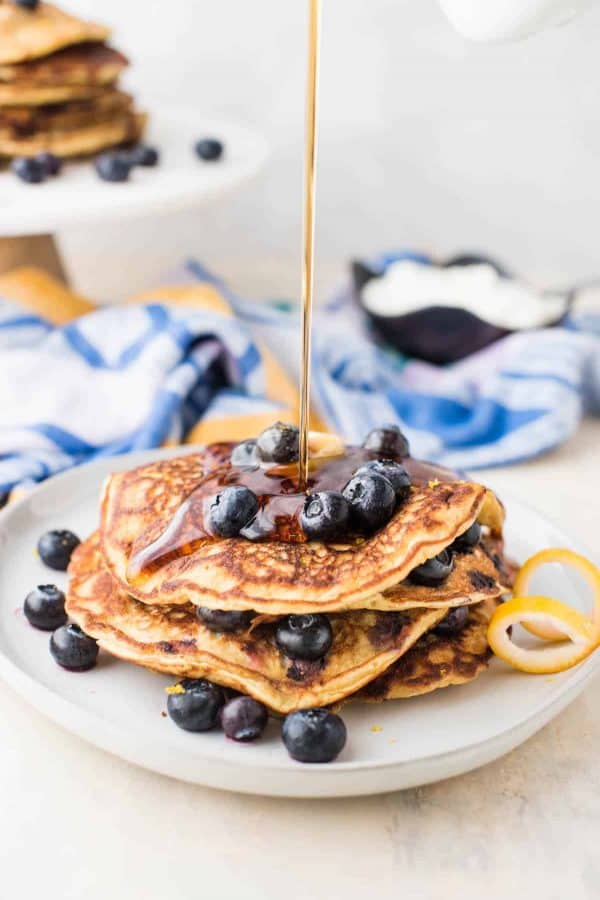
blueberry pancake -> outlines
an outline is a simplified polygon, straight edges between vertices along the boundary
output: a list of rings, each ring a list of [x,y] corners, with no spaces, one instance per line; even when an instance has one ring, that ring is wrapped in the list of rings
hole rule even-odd
[[[98,24],[82,20],[59,9],[51,3],[40,2],[35,10],[30,11],[14,3],[4,2],[0,4],[0,64],[20,63],[46,56],[65,47],[86,42],[104,42],[110,35],[110,29]]]
[[[423,605],[458,605],[500,595],[502,587],[496,567],[479,544],[464,552],[453,552],[446,572],[437,558],[458,540],[478,523],[500,536],[504,513],[494,494],[478,483],[463,481],[452,473],[409,459],[404,460],[411,482],[385,524],[371,532],[358,522],[336,538],[310,540],[300,518],[306,495],[297,492],[285,463],[259,469],[235,464],[231,445],[214,445],[203,452],[159,462],[111,476],[104,487],[101,511],[102,546],[107,566],[120,585],[139,600],[153,604],[191,603],[220,609],[251,610],[275,615],[360,609],[398,610]],[[223,486],[241,498],[245,489],[257,499],[252,522],[236,536],[214,536],[206,520],[207,512],[225,492]],[[334,484],[338,491],[356,480],[355,472],[378,454],[365,448],[345,448],[343,457],[316,459],[313,477],[315,487]],[[379,485],[380,474],[372,473],[371,480]],[[350,500],[353,510],[358,504],[357,495]]]
[[[39,153],[50,152],[59,157],[76,157],[94,154],[108,147],[138,141],[144,131],[146,116],[125,111],[105,116],[100,116],[100,121],[83,126],[64,129],[38,129],[34,133],[25,135],[15,134],[14,129],[0,127],[0,155],[29,157]]]
[[[44,57],[25,62],[9,64],[0,64],[0,82],[31,87],[35,85],[50,86],[80,85],[93,86],[109,85],[115,82],[128,64],[127,58],[117,50],[102,43],[85,43],[74,46],[70,46]]]
[[[110,30],[76,18],[47,3],[31,3],[27,8],[14,2],[0,3],[0,157],[15,158],[13,170],[22,180],[36,183],[45,179],[35,158],[52,156],[58,159],[96,155],[110,148],[131,144],[139,140],[145,127],[146,117],[135,109],[131,96],[118,89],[118,80],[129,62],[125,56],[105,43]]]
[[[396,699],[403,699],[431,692],[440,688],[466,683],[473,680],[486,669],[492,654],[487,638],[488,624],[499,603],[497,599],[489,599],[466,610],[464,622],[459,621],[445,630],[443,622],[421,637],[410,650],[387,670],[363,688],[357,695],[358,699],[374,702]]]
[[[214,616],[202,611],[204,618],[191,606],[151,606],[136,601],[117,585],[104,565],[97,533],[77,548],[71,558],[66,606],[70,618],[112,655],[163,673],[194,678],[203,678],[251,695],[279,713],[286,713],[292,710],[332,704],[357,691],[392,665],[427,631],[444,618],[446,611],[438,609],[418,609],[400,613],[357,611],[328,616],[288,617]]]

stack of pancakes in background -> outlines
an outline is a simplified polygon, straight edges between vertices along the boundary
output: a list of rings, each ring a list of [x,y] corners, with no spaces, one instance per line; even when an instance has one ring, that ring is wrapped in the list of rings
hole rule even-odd
[[[93,154],[113,146],[136,141],[141,137],[146,117],[135,110],[132,97],[117,88],[118,80],[128,61],[121,53],[106,44],[111,32],[104,26],[80,20],[48,3],[41,3],[33,10],[25,9],[8,0],[0,3],[0,157],[31,156],[48,151],[60,157],[73,157]]]
[[[194,490],[214,496],[216,471],[227,474],[232,445],[214,445],[199,453],[162,461],[110,476],[103,491],[99,530],[77,548],[71,560],[67,605],[69,616],[110,653],[125,660],[174,676],[203,678],[250,695],[281,715],[297,709],[335,705],[353,696],[372,701],[407,697],[471,680],[486,668],[490,655],[486,634],[488,623],[511,577],[502,553],[503,508],[493,493],[481,485],[449,476],[447,481],[413,479],[410,495],[385,526],[371,536],[336,543],[267,541],[256,542],[242,537],[198,539],[196,508],[185,505]],[[321,659],[292,659],[282,652],[276,641],[277,624],[297,613],[326,616],[334,639]],[[429,587],[413,579],[416,568],[452,546],[455,566],[443,583]],[[165,548],[174,528],[183,539],[150,565],[139,565],[159,539]],[[466,549],[457,540],[477,522],[481,524],[482,541]],[[461,629],[443,628],[456,607],[469,608]],[[226,610],[226,624],[219,630],[206,611]]]

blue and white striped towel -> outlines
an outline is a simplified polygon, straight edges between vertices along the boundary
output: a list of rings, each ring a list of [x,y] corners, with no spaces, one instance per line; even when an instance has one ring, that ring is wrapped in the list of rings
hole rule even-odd
[[[260,337],[285,364],[298,358],[298,317],[277,307],[255,304],[236,296],[197,263],[191,262],[179,273],[178,282],[203,281],[215,285],[236,312],[236,319],[205,309],[169,305],[165,289],[165,302],[98,309],[60,328],[0,297],[0,492],[39,480],[64,469],[97,457],[157,446],[168,440],[181,440],[199,418],[271,414],[276,418],[282,406],[267,397],[266,368],[255,338]],[[511,336],[457,365],[439,368],[387,354],[371,342],[346,290],[335,297],[315,318],[312,394],[317,411],[330,427],[354,442],[380,422],[398,421],[409,437],[415,454],[461,469],[515,462],[545,452],[571,436],[586,411],[600,412],[600,317],[573,318],[567,327]]]

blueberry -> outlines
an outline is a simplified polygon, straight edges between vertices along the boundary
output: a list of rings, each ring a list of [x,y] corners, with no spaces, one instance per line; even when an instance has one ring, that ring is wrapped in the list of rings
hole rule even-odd
[[[282,740],[291,757],[297,761],[309,763],[328,763],[337,757],[345,745],[347,736],[346,726],[341,718],[328,710],[320,708],[296,711],[286,716],[282,730]]]
[[[455,539],[455,540],[450,548],[456,552],[469,552],[480,542],[482,530],[480,525],[476,520],[465,532]]]
[[[343,490],[343,494],[350,504],[353,524],[359,529],[365,531],[374,531],[387,523],[394,512],[396,498],[392,485],[388,479],[374,472],[355,474]]]
[[[350,519],[350,506],[347,500],[339,491],[323,491],[307,496],[301,515],[302,529],[309,539],[328,541],[342,536],[348,531]]]
[[[97,173],[102,180],[113,182],[124,182],[128,180],[132,166],[128,158],[122,153],[112,153],[103,153],[95,159],[95,166]]]
[[[434,630],[439,636],[450,637],[460,633],[464,628],[467,623],[469,615],[469,610],[468,606],[460,606],[451,609],[440,623],[436,626]]]
[[[259,462],[257,450],[257,444],[256,440],[247,440],[235,446],[231,454],[231,465],[239,467],[257,467]]]
[[[138,144],[127,153],[127,158],[131,166],[153,167],[157,165],[160,157],[157,149],[148,145],[142,144]]]
[[[37,159],[30,157],[18,157],[12,160],[11,166],[12,172],[23,181],[32,184],[40,183],[44,181],[46,174],[44,167]]]
[[[97,642],[91,637],[84,633],[78,625],[72,624],[66,624],[54,631],[50,640],[50,652],[57,663],[62,667],[70,671],[79,672],[87,671],[95,666],[99,650]]]
[[[409,496],[411,484],[411,479],[409,474],[405,468],[399,463],[393,460],[385,459],[373,460],[360,467],[355,474],[370,473],[376,473],[386,478],[391,484],[394,490],[397,502],[403,502]]]
[[[75,549],[80,543],[79,537],[67,530],[51,530],[42,535],[38,542],[37,549],[40,557],[47,566],[53,569],[61,571],[66,571],[72,554]]]
[[[277,422],[263,431],[257,441],[257,450],[261,459],[267,462],[274,462],[280,464],[285,464],[297,461],[299,456],[299,429],[295,426],[281,422]]]
[[[50,152],[42,152],[35,157],[36,161],[41,165],[46,176],[55,176],[59,174],[62,168],[63,162],[61,158]]]
[[[254,615],[252,611],[231,611],[210,609],[206,607],[197,607],[196,612],[197,617],[210,631],[218,633],[236,633],[247,629]]]
[[[217,161],[223,156],[224,146],[222,142],[213,138],[205,138],[196,142],[195,147],[195,151],[196,155],[205,161]]]
[[[209,502],[207,517],[207,523],[211,532],[215,535],[226,538],[236,536],[244,526],[248,524],[258,511],[258,500],[255,494],[249,489],[241,485],[233,485],[225,488]]]
[[[454,567],[454,558],[452,553],[447,548],[439,554],[412,570],[409,577],[412,582],[416,584],[432,587],[438,586],[445,581],[452,571]]]
[[[53,631],[66,623],[68,619],[65,609],[65,595],[53,584],[38,586],[27,595],[24,602],[24,613],[30,624],[39,629],[47,631]]]
[[[176,686],[181,688],[180,692],[169,693],[167,704],[168,713],[174,723],[184,730],[194,732],[200,732],[212,729],[217,723],[221,709],[225,702],[225,695],[220,687],[204,679],[184,679]]]
[[[291,615],[279,622],[275,632],[275,640],[279,649],[290,659],[313,660],[322,659],[330,648],[333,640],[333,635],[329,619],[323,614],[305,614],[303,615]]]
[[[39,4],[39,0],[15,0],[16,5],[29,10],[36,10]]]
[[[268,709],[261,703],[253,698],[246,696],[239,696],[228,701],[222,709],[220,717],[222,727],[226,736],[236,741],[249,742],[259,738],[268,723]]]
[[[379,428],[376,428],[369,432],[363,443],[363,447],[381,455],[386,458],[401,459],[410,455],[409,443],[397,425],[389,424]]]

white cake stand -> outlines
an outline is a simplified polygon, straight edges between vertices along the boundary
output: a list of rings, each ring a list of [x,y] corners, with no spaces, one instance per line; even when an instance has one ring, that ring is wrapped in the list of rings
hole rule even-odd
[[[153,216],[193,207],[236,186],[259,171],[269,154],[265,139],[247,128],[222,121],[205,118],[194,109],[150,109],[149,127],[144,139],[158,148],[161,154],[160,165],[154,168],[134,168],[128,183],[103,182],[97,175],[91,160],[68,162],[59,176],[37,185],[23,183],[9,171],[0,172],[0,273],[21,265],[36,265],[66,280],[63,268],[53,235],[62,228],[112,221],[116,228],[124,218]],[[226,146],[222,160],[206,163],[195,155],[193,148],[198,138],[218,137]]]

